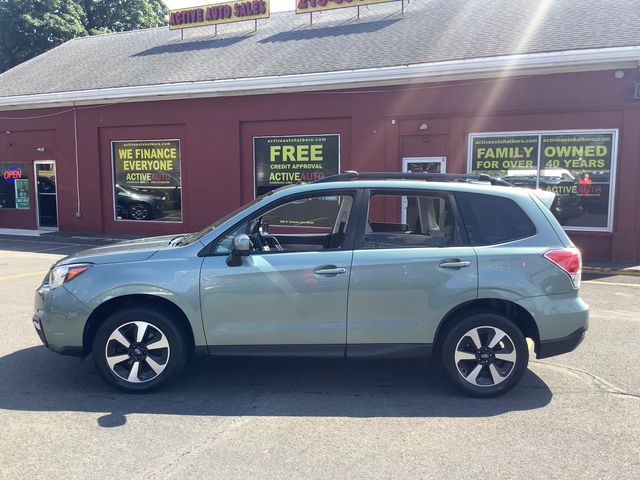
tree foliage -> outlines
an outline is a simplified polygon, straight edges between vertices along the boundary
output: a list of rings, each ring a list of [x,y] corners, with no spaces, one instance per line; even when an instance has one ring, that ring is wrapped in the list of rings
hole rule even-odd
[[[166,23],[167,8],[161,0],[0,0],[0,73],[75,37],[159,26]]]

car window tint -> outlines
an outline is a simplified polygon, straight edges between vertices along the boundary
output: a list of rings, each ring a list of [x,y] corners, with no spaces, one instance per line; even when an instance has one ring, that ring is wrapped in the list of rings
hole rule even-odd
[[[369,202],[368,214],[362,248],[409,248],[442,247],[454,245],[455,227],[455,221],[448,197],[438,195],[392,194],[373,192]]]
[[[497,244],[533,236],[536,232],[534,225],[522,209],[511,199],[494,195],[469,193],[457,193],[456,198],[460,208],[463,220],[468,236],[470,244],[474,246]]]
[[[285,203],[246,219],[240,226],[225,233],[218,240],[214,248],[214,254],[232,254],[232,243],[235,236],[245,233],[250,237],[253,253],[265,252],[274,253],[308,251],[317,251],[343,248],[347,228],[353,204],[353,197],[350,193],[343,195],[302,197]]]

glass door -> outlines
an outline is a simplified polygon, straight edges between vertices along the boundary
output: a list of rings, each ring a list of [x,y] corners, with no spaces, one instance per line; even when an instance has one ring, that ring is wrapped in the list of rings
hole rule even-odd
[[[36,181],[37,215],[39,228],[48,229],[57,229],[58,225],[57,202],[56,173],[55,161],[34,161]]]
[[[422,173],[446,173],[446,157],[405,157],[403,160],[403,172]],[[402,202],[402,223],[406,225],[408,216],[411,218],[415,217],[415,212],[412,211],[418,209],[414,199],[407,199],[407,197],[403,197]]]

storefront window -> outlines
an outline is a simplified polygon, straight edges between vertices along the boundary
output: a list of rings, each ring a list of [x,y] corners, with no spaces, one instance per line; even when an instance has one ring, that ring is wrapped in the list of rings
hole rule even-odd
[[[569,131],[522,132],[515,134],[471,134],[469,145],[469,171],[501,178],[517,186],[528,188],[539,188],[552,191],[557,195],[551,210],[561,224],[568,230],[611,230],[613,206],[613,188],[617,139],[617,130],[603,131]]]
[[[259,196],[285,185],[301,182],[311,182],[332,175],[338,174],[340,166],[339,156],[340,138],[338,134],[328,135],[253,137],[254,149],[255,181],[255,196]]]
[[[0,163],[0,208],[21,209],[30,209],[29,186],[29,177],[26,163]]]
[[[176,222],[182,222],[180,146],[179,140],[149,140],[145,141],[112,141],[112,151],[115,209],[115,219],[120,220]]]

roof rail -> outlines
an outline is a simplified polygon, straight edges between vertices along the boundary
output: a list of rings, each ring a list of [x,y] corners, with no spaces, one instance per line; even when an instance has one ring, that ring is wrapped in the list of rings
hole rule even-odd
[[[396,180],[400,179],[409,180],[418,180],[440,182],[458,182],[465,181],[490,183],[491,185],[506,186],[513,187],[514,185],[504,180],[483,174],[449,174],[437,173],[415,172],[367,172],[359,173],[356,171],[346,171],[340,174],[329,176],[312,183],[326,183],[342,181],[359,180]]]

